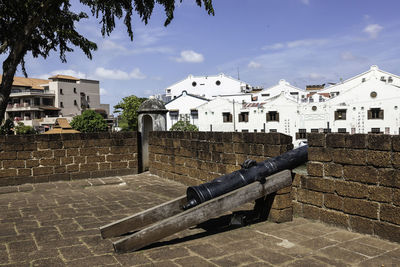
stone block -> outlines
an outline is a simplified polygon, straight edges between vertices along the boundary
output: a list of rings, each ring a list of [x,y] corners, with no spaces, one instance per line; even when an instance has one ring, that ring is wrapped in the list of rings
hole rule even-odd
[[[362,217],[356,216],[348,216],[350,217],[349,222],[350,229],[356,232],[372,235],[374,230],[374,221]]]
[[[334,163],[324,163],[324,175],[327,176],[335,177],[339,178],[343,176],[343,165]]]
[[[334,149],[333,152],[333,161],[336,163],[342,164],[361,165],[365,165],[367,161],[367,154],[364,150],[346,149]]]
[[[333,133],[331,134],[327,134],[326,137],[326,147],[338,148],[339,147],[344,147],[346,146],[345,141],[345,137],[348,135],[337,133]]]
[[[234,154],[230,154],[224,153],[226,154],[222,154],[222,163],[225,164],[230,164],[235,165],[236,163],[236,155]]]
[[[378,177],[380,185],[391,187],[400,188],[400,170],[394,169],[384,168],[386,169],[378,169]]]
[[[77,164],[85,164],[86,162],[86,157],[84,156],[76,156],[72,157],[74,158],[74,163]]]
[[[105,157],[104,155],[102,156],[87,156],[86,161],[86,162],[90,163],[94,163],[105,162]]]
[[[370,165],[377,167],[391,167],[391,152],[385,151],[367,151],[367,164]]]
[[[269,157],[275,157],[280,155],[281,153],[281,146],[279,145],[264,145],[264,155],[262,156]]]
[[[394,205],[385,204],[381,204],[380,209],[380,220],[395,224],[400,226],[400,207],[392,206]]]
[[[307,177],[307,178],[303,184],[303,188],[304,188],[315,191],[327,193],[333,193],[335,190],[335,181],[331,179],[320,177],[322,178],[316,177]]]
[[[33,154],[33,157],[38,159],[47,158],[51,158],[53,157],[53,153],[52,150],[43,150],[41,151],[33,151],[32,156]]]
[[[374,168],[370,166],[344,166],[344,173],[343,175],[346,180],[349,180],[363,183],[372,184],[377,184],[377,183],[379,179],[379,172]]]
[[[61,165],[65,165],[72,164],[73,162],[73,157],[62,157],[60,158],[61,162]]]
[[[68,174],[69,173],[74,172],[78,172],[79,170],[79,164],[71,164],[66,166]]]
[[[52,141],[48,142],[48,148],[53,149],[62,149],[63,147],[63,142],[61,141]]]
[[[344,201],[344,209],[343,207],[344,212],[348,214],[357,215],[373,219],[378,219],[378,207],[379,207],[378,203],[373,202],[365,200],[348,198],[345,198]]]
[[[349,220],[349,215],[345,214],[341,212],[329,210],[321,210],[320,213],[320,220],[325,223],[341,227],[347,228],[349,224],[348,222]]]
[[[319,162],[315,162],[309,161],[307,163],[307,169],[308,175],[313,176],[321,177],[324,176],[323,169],[323,164]]]
[[[394,205],[399,206],[400,208],[400,189],[393,189],[393,201]]]
[[[398,152],[392,152],[391,157],[391,161],[392,165],[396,168],[400,168],[400,153]]]
[[[282,223],[292,221],[293,219],[293,210],[291,206],[290,208],[282,209],[281,210],[275,209],[271,209],[268,215],[268,220],[272,222],[278,223]]]
[[[128,167],[128,162],[111,162],[111,169],[124,169]]]
[[[32,158],[32,152],[30,151],[18,151],[17,154],[17,159],[21,160],[30,159]]]
[[[393,192],[393,188],[386,187],[380,186],[369,186],[369,190],[368,188],[369,194],[368,199],[375,201],[388,203],[392,202]]]
[[[45,166],[43,167],[50,166],[59,166],[60,164],[60,158],[54,158],[50,159],[40,159],[39,161],[40,165]]]
[[[64,143],[64,148],[77,148],[81,147],[82,143],[82,141],[80,140],[65,140]]]
[[[367,198],[369,193],[368,192],[368,186],[360,183],[358,183],[346,181],[337,180],[336,182],[335,180],[335,189],[336,193],[340,196],[356,198]]]
[[[46,175],[53,174],[54,172],[54,167],[35,167],[31,170],[33,170],[33,176]]]
[[[58,150],[53,150],[53,153],[54,157],[65,157],[66,155],[66,150],[64,149],[56,149]]]
[[[55,166],[54,169],[54,173],[56,174],[65,173],[66,171],[66,166]]]
[[[288,194],[276,195],[275,195],[271,208],[274,209],[282,209],[291,208],[292,206],[292,201],[291,194],[287,193]]]
[[[9,152],[1,151],[0,154],[0,160],[15,160],[17,157],[17,152],[15,151]]]
[[[343,197],[338,196],[334,194],[324,194],[324,206],[327,208],[336,210],[343,211],[343,201],[344,203]]]
[[[75,156],[79,156],[79,149],[77,148],[69,148],[71,149],[67,149],[66,152],[68,157]]]
[[[392,150],[395,151],[400,151],[400,135],[395,135],[397,136],[392,136]]]
[[[350,135],[346,135],[345,138],[345,143],[346,143],[345,147],[357,149],[362,149],[367,148],[367,135],[365,134],[352,134]]]
[[[103,163],[99,163],[99,170],[107,170],[111,169],[111,163],[107,162],[101,162]]]
[[[380,237],[394,242],[400,242],[400,226],[396,225],[394,225],[382,222],[374,222],[374,233]]]
[[[1,169],[0,172],[0,178],[7,177],[13,177],[17,175],[17,169]]]
[[[332,151],[334,151],[330,148],[320,147],[309,147],[308,150],[308,160],[315,161],[328,162],[332,160]]]
[[[26,168],[38,167],[39,165],[39,160],[35,160],[37,159],[33,160],[26,160],[25,163]]]
[[[380,134],[370,134],[367,136],[368,142],[368,149],[375,150],[381,150],[390,151],[392,147],[391,137],[390,135]]]
[[[30,176],[32,175],[32,171],[31,168],[21,168],[17,170],[17,176],[21,177],[22,175],[22,177],[25,176]]]
[[[302,210],[304,218],[315,220],[319,220],[320,218],[321,208],[316,207],[311,205],[305,204],[302,205]]]
[[[311,147],[324,147],[326,143],[326,135],[322,133],[308,133],[307,135],[308,145]]]
[[[297,196],[297,200],[300,202],[309,204],[314,205],[320,207],[322,207],[323,201],[323,193],[313,191],[309,190],[302,189],[298,189]]]
[[[25,161],[23,160],[4,160],[2,161],[3,167],[4,169],[15,168],[25,168]]]

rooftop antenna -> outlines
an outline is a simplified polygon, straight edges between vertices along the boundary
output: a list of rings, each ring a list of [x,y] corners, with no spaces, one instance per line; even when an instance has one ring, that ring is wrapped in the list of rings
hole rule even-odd
[[[240,76],[239,67],[237,67],[238,80],[240,80]]]

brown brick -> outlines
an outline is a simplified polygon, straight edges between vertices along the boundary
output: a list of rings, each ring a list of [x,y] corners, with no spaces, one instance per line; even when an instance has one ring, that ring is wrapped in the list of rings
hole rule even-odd
[[[105,156],[87,156],[86,162],[90,163],[101,162],[105,162]]]
[[[301,181],[302,177],[305,177],[301,174],[296,173],[293,180],[292,185],[292,186],[296,187],[300,187],[301,185]]]
[[[250,148],[248,144],[244,143],[235,143],[234,146],[234,151],[235,153],[244,154],[248,155],[250,152]]]
[[[111,169],[111,163],[108,163],[104,162],[106,163],[99,163],[99,170],[107,170]]]
[[[377,167],[391,167],[391,152],[383,151],[367,151],[367,164],[370,165]]]
[[[112,162],[111,165],[111,169],[122,169],[127,168],[127,164],[128,166],[127,162]]]
[[[59,149],[63,148],[63,142],[61,141],[50,141],[49,144],[49,148],[52,149]]]
[[[29,168],[22,168],[17,170],[17,175],[20,176],[31,176],[31,169]]]
[[[298,195],[298,201],[301,202],[314,205],[320,207],[322,207],[323,199],[323,194],[319,192],[312,191],[303,189],[299,189],[298,192],[297,197]]]
[[[72,157],[74,158],[74,163],[77,164],[85,164],[86,162],[86,157],[84,156],[76,156]]]
[[[79,149],[77,148],[71,148],[66,150],[68,158],[69,157],[74,156],[78,156],[79,154]]]
[[[60,158],[61,164],[61,165],[65,165],[72,164],[73,162],[73,157],[62,157]]]
[[[287,194],[287,193],[291,193],[292,188],[291,186],[287,186],[287,187],[281,189],[276,192],[276,195]]]
[[[86,164],[80,164],[79,171],[83,172],[92,171],[98,170],[98,164],[96,163],[90,163]]]
[[[335,182],[335,189],[338,195],[340,196],[358,198],[367,198],[368,194],[368,186],[360,183],[351,182],[347,181],[342,181],[338,180],[336,181]]]
[[[384,185],[384,186],[400,188],[400,170],[394,169],[390,169],[386,168],[388,169],[379,169],[378,172],[379,181],[380,185]]]
[[[366,163],[366,153],[364,150],[344,149],[336,149],[334,150],[333,151],[333,161],[336,163],[346,164],[361,165],[365,165]]]
[[[17,169],[2,169],[4,170],[0,170],[0,177],[13,177],[17,175]]]
[[[0,154],[0,160],[15,160],[17,157],[17,152],[14,151],[10,152],[1,151]]]
[[[47,141],[41,141],[37,143],[37,149],[41,150],[45,150],[49,148],[49,142]]]
[[[36,167],[32,169],[33,171],[33,176],[45,175],[49,174],[53,174],[54,172],[54,168],[52,167]]]
[[[321,210],[320,213],[320,220],[325,223],[338,226],[347,228],[349,223],[348,224],[349,219],[349,215],[345,214],[344,214],[341,212],[334,211],[328,210]]]
[[[67,168],[67,172],[78,172],[79,170],[79,164],[70,164],[72,165],[67,165],[66,168]]]
[[[24,161],[26,162],[26,168],[37,167],[39,166],[39,160],[28,160]]]
[[[268,157],[272,157],[279,156],[281,153],[281,146],[277,145],[264,145],[264,155],[262,156]]]
[[[5,160],[1,163],[3,163],[3,168],[7,169],[10,168],[25,168],[25,161],[23,160]]]
[[[38,159],[45,158],[51,158],[53,157],[53,153],[52,150],[44,150],[42,151],[33,151],[33,157]]]
[[[307,137],[308,143],[310,147],[325,147],[326,135],[322,133],[310,133],[306,135],[308,136]]]
[[[393,189],[393,204],[397,206],[400,206],[400,189]]]
[[[320,218],[321,209],[317,207],[305,204],[303,204],[302,208],[303,216],[306,218],[315,220],[319,220]]]
[[[400,153],[398,152],[392,152],[391,157],[391,162],[395,168],[400,168]]]
[[[138,168],[138,164],[137,160],[131,160],[133,161],[128,161],[128,168],[133,169],[134,168]]]
[[[268,220],[273,222],[278,223],[288,222],[293,220],[293,210],[290,206],[290,208],[283,209],[277,210],[279,209],[271,209],[268,216]]]
[[[378,134],[369,134],[367,138],[368,140],[368,148],[374,150],[381,150],[390,151],[392,146],[391,140],[391,136],[390,135]]]
[[[227,164],[236,164],[236,155],[234,154],[222,154],[222,163]]]
[[[309,161],[307,163],[307,169],[308,175],[312,176],[316,176],[321,177],[324,175],[323,170],[323,164],[319,162],[315,162]]]
[[[234,147],[232,143],[224,143],[224,148],[223,148],[225,153],[234,153]]]
[[[101,148],[96,148],[97,154],[100,155],[105,155],[110,153],[110,148],[108,147],[99,147]]]
[[[327,134],[326,137],[326,147],[331,147],[335,148],[340,147],[345,147],[345,137],[348,135],[338,133],[334,133],[332,134]]]
[[[373,219],[377,219],[378,213],[378,203],[371,202],[371,201],[356,199],[349,198],[345,198],[344,201],[344,209],[343,207],[344,212],[350,214],[357,215]]]
[[[31,159],[32,157],[32,152],[28,151],[18,151],[17,154],[17,159],[23,160],[26,159]]]
[[[368,199],[373,200],[371,201],[385,202],[387,203],[392,202],[393,190],[394,189],[386,187],[378,186],[370,186],[369,189],[369,195]]]
[[[351,148],[355,148],[362,149],[367,147],[367,135],[365,134],[353,134],[349,135],[346,135],[345,137],[346,147]]]
[[[375,184],[377,183],[379,179],[379,175],[378,171],[374,168],[370,166],[344,166],[344,178],[347,180],[355,181],[370,184]]]
[[[374,222],[374,233],[380,237],[386,239],[396,242],[400,242],[400,226],[398,226],[382,222]]]
[[[308,177],[303,184],[303,186],[304,188],[316,191],[328,193],[333,193],[335,190],[335,181],[331,179],[325,178],[312,177]]]
[[[372,235],[374,230],[374,224],[372,220],[357,216],[350,216],[350,221],[349,219],[351,231],[352,230],[361,233],[368,234]]]
[[[326,208],[333,209],[341,211],[343,211],[343,197],[338,196],[333,194],[324,194],[324,205]]]
[[[59,166],[60,164],[60,158],[53,158],[51,159],[40,159],[40,162],[39,160],[40,165],[45,166],[45,167],[48,166]]]
[[[54,173],[56,174],[65,173],[66,171],[66,166],[56,166],[54,169]]]
[[[318,147],[309,147],[308,150],[308,160],[314,161],[318,161],[327,162],[332,160],[332,151],[334,151],[330,148]]]
[[[65,157],[66,153],[66,150],[62,149],[57,149],[59,150],[55,150],[53,151],[54,157]]]
[[[82,141],[80,140],[65,140],[64,143],[64,148],[76,148],[81,147],[82,143]]]
[[[392,136],[392,147],[393,151],[400,151],[400,135],[395,135],[397,136]]]
[[[292,199],[290,194],[284,194],[282,195],[275,195],[272,205],[271,209],[283,209],[290,208],[292,205]]]
[[[331,163],[325,163],[324,166],[324,175],[327,176],[337,177],[339,178],[343,176],[343,167],[341,164]]]
[[[394,205],[385,204],[381,204],[380,209],[380,220],[388,222],[399,225],[400,227],[400,207],[392,206]]]

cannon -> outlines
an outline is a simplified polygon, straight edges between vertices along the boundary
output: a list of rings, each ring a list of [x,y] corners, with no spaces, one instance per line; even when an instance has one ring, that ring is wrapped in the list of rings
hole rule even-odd
[[[182,207],[186,210],[199,204],[239,188],[254,182],[257,181],[264,182],[265,177],[286,169],[293,169],[307,161],[307,156],[308,146],[306,145],[287,152],[279,156],[271,158],[262,162],[257,163],[252,160],[246,160],[242,165],[242,169],[217,178],[209,182],[196,186],[190,186],[187,190],[187,204]]]
[[[157,206],[101,227],[100,231],[103,238],[127,235],[121,239],[113,242],[114,250],[118,253],[137,250],[149,245],[163,238],[193,226],[198,225],[246,203],[260,199],[292,184],[291,170],[307,161],[307,146],[303,146],[257,164],[254,160],[246,160],[242,165],[242,169],[197,186],[188,187],[187,194]]]

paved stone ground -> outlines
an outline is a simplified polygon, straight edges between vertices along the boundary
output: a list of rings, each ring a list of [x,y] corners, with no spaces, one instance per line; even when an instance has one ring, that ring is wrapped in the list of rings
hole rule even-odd
[[[111,240],[102,240],[98,228],[113,221],[143,210],[183,194],[186,189],[183,185],[146,174],[91,180],[83,180],[71,182],[60,182],[0,188],[0,266],[164,266],[298,266],[400,266],[400,244],[388,242],[369,236],[353,233],[337,228],[299,218],[289,223],[277,224],[266,222],[226,231],[210,233],[199,228],[187,230],[153,246],[133,253],[114,254]]]

